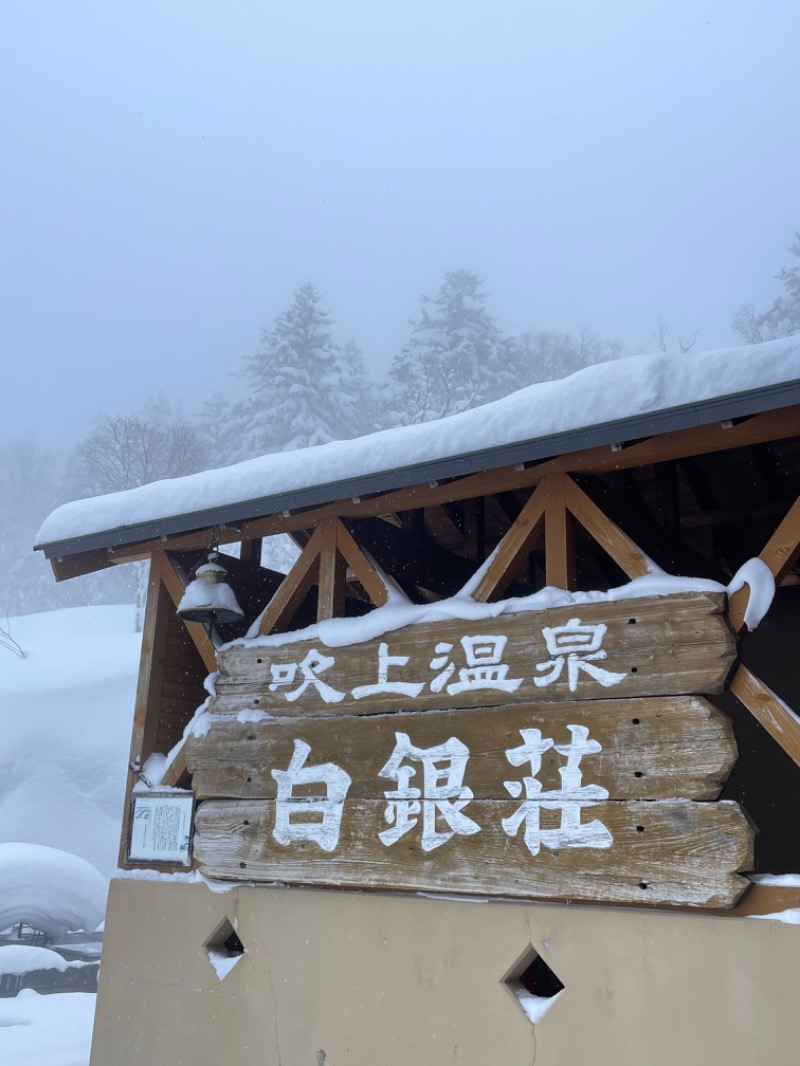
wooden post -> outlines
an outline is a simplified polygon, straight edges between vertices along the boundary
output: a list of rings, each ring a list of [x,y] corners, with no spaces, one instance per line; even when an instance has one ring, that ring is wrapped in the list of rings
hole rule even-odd
[[[158,725],[158,710],[160,702],[169,623],[169,611],[173,609],[170,598],[162,581],[164,562],[163,552],[151,556],[142,640],[142,647],[129,758],[129,763],[142,765],[153,752]],[[135,778],[130,770],[127,775],[119,860],[120,866],[125,862],[131,794]]]
[[[345,569],[344,560],[337,549],[337,535],[338,519],[326,519],[320,525],[319,530],[321,534],[319,564],[319,594],[317,604],[317,620],[321,621],[335,617],[344,616],[345,596]]]
[[[545,538],[546,580],[548,585],[569,590],[574,589],[576,580],[574,528],[572,517],[567,509],[566,498],[566,474],[553,474],[546,477],[544,482],[545,492]]]

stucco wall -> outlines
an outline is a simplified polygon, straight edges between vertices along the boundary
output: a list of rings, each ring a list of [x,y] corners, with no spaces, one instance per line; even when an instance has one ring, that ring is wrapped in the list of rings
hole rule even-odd
[[[217,894],[201,884],[116,879],[111,887],[91,1066],[228,1066],[532,1066],[677,1066],[796,1066],[800,1061],[800,1012],[797,993],[800,968],[800,929],[775,922],[580,906],[483,903],[332,891],[244,887]],[[533,1028],[503,981],[531,944],[567,986],[544,1018]],[[247,951],[232,971],[220,982],[202,945],[226,917],[235,925]]]

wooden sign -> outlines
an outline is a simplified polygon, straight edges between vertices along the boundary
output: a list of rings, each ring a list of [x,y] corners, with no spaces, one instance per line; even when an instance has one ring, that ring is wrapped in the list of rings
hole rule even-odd
[[[540,611],[503,614],[477,622],[446,621],[411,625],[363,643],[334,648],[312,641],[281,644],[234,644],[220,651],[215,714],[237,713],[246,707],[284,716],[370,714],[424,708],[489,706],[631,696],[721,692],[736,658],[736,639],[724,615],[724,594],[689,593],[666,597],[652,597]]]
[[[210,877],[500,895],[519,898],[561,898],[732,906],[748,885],[735,871],[752,866],[752,829],[738,804],[699,802],[716,798],[737,754],[729,724],[717,710],[700,698],[665,698],[480,710],[441,711],[370,717],[215,722],[208,735],[191,739],[186,757],[202,804],[197,817],[195,847],[202,871]]]
[[[194,849],[202,871],[213,878],[534,898],[732,906],[749,884],[738,872],[753,867],[753,829],[737,803],[714,803],[736,759],[736,745],[727,719],[701,697],[681,693],[721,691],[736,658],[736,640],[723,615],[724,595],[702,593],[583,605],[558,610],[502,614],[484,621],[414,624],[361,644],[332,648],[317,642],[233,644],[220,652],[220,672],[203,735],[191,736],[185,754],[199,802]]]

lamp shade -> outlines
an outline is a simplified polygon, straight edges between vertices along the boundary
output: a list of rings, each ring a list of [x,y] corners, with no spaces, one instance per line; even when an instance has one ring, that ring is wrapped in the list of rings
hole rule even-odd
[[[227,571],[217,563],[208,562],[198,568],[194,578],[187,586],[177,610],[177,615],[185,621],[193,621],[205,624],[221,624],[241,621],[244,616],[232,588],[226,581]]]

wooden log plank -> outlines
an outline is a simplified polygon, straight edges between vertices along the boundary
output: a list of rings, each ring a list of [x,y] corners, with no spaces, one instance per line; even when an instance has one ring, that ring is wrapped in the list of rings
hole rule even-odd
[[[575,588],[576,576],[575,533],[573,520],[566,507],[565,483],[566,475],[560,474],[552,474],[545,478],[545,560],[546,582],[548,586],[571,590]]]
[[[800,718],[787,708],[766,685],[743,664],[739,664],[730,684],[730,690],[750,712],[797,765],[800,766]]]
[[[473,598],[480,602],[487,602],[492,598],[499,598],[507,588],[523,558],[535,544],[544,530],[544,521],[546,494],[544,487],[540,487],[535,490],[502,540],[473,593]]]
[[[464,811],[482,828],[476,834],[455,836],[427,854],[421,847],[418,827],[390,846],[383,845],[377,833],[385,829],[385,802],[362,800],[346,806],[336,851],[325,854],[315,841],[299,841],[280,846],[273,837],[276,805],[270,801],[207,801],[198,806],[194,850],[202,872],[211,878],[281,882],[344,887],[489,894],[518,899],[555,899],[716,907],[733,907],[750,883],[735,872],[753,868],[753,831],[738,803],[695,803],[684,801],[600,803],[582,816],[601,821],[613,839],[607,848],[570,847],[544,848],[533,856],[521,838],[522,828],[514,838],[503,832],[500,821],[515,811],[515,801],[472,801]]]
[[[477,799],[508,799],[503,780],[518,775],[504,754],[521,743],[521,729],[536,729],[559,744],[569,743],[571,723],[588,727],[590,738],[601,745],[600,753],[584,757],[584,779],[607,790],[611,799],[664,799],[677,796],[699,800],[716,799],[738,756],[732,728],[727,718],[707,701],[697,697],[666,697],[649,699],[590,701],[484,709],[311,719],[271,719],[243,723],[234,718],[214,721],[207,735],[189,738],[186,757],[198,798],[275,799],[277,786],[270,771],[286,769],[293,755],[295,738],[310,744],[309,761],[316,765],[328,762],[343,766],[352,778],[349,798],[379,798],[388,786],[379,773],[394,749],[398,730],[408,735],[415,746],[423,749],[445,744],[453,735],[470,750],[465,781]],[[553,750],[545,755],[539,777],[544,789],[559,789],[562,757]]]
[[[600,509],[572,479],[565,476],[565,492],[566,506],[585,529],[631,579],[644,576],[650,572],[648,559],[631,539],[609,518]]]
[[[688,593],[676,595],[577,605],[551,610],[502,615],[477,622],[437,622],[412,625],[360,644],[331,649],[317,641],[232,645],[219,652],[220,671],[213,713],[235,714],[249,708],[286,716],[384,713],[388,711],[458,706],[471,707],[537,702],[721,692],[736,658],[736,639],[722,613],[725,601],[723,593]],[[545,631],[567,626],[578,618],[582,626],[607,626],[598,651],[607,655],[586,665],[609,672],[598,677],[574,661],[571,668],[563,656],[550,657]],[[508,666],[504,687],[462,688],[469,641],[473,648],[487,646],[487,636],[508,638],[502,652],[502,664]],[[362,687],[376,685],[383,646],[392,659],[407,657],[407,664],[388,662],[388,681],[423,686],[413,693],[391,691],[351,693]],[[315,683],[302,681],[303,663],[308,655],[326,659],[317,677],[332,693]],[[437,646],[450,644],[452,652],[437,653]],[[454,669],[443,679],[448,658]],[[520,681],[511,691],[510,682]]]

